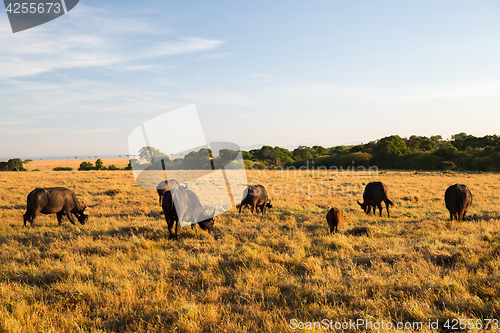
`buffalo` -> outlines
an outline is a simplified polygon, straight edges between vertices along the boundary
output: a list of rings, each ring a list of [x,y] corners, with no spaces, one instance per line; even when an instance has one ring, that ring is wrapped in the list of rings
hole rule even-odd
[[[389,194],[386,185],[381,182],[371,182],[366,185],[363,195],[364,203],[360,203],[358,199],[358,203],[367,215],[373,207],[373,213],[376,214],[376,208],[377,206],[382,217],[382,207],[381,202],[384,201],[386,206],[388,217],[390,217],[389,206],[393,206],[395,204],[388,198]]]
[[[24,220],[24,226],[26,226],[28,221],[33,226],[39,213],[48,214],[56,213],[59,225],[61,225],[63,216],[66,215],[69,220],[72,224],[75,224],[75,220],[73,216],[74,214],[82,225],[88,220],[88,215],[85,214],[87,207],[80,205],[74,193],[69,189],[61,187],[56,187],[54,188],[37,188],[30,192],[27,197],[27,208],[26,212],[23,216]]]
[[[261,185],[248,185],[244,192],[242,202],[237,208],[239,208],[239,214],[245,206],[250,206],[252,214],[257,207],[260,208],[262,214],[264,214],[267,208],[272,208],[271,201],[268,197],[266,189]]]
[[[446,207],[450,213],[450,220],[456,219],[457,221],[461,221],[465,216],[467,211],[471,206],[473,202],[473,197],[469,189],[466,185],[456,184],[451,186],[446,190],[445,195],[445,201]]]
[[[202,230],[207,230],[212,233],[214,229],[214,218],[215,208],[211,215],[206,215],[196,194],[192,191],[175,184],[173,185],[171,190],[164,192],[161,202],[165,217],[168,226],[170,239],[174,238],[177,239],[180,229],[180,221],[192,222],[192,228],[194,228],[197,223]],[[174,199],[177,204],[176,206],[174,203]],[[175,233],[174,230],[174,222],[175,224]]]
[[[171,185],[175,187],[180,186],[178,182],[176,180],[172,179],[168,181],[167,180],[163,181],[160,182],[157,186],[157,192],[159,196],[159,202],[161,206],[162,204],[162,200],[164,193],[168,191],[169,189],[168,183],[170,182]],[[188,187],[186,186],[182,188],[185,189]]]
[[[344,217],[340,209],[336,207],[330,209],[326,216],[327,222],[330,228],[330,233],[336,233],[340,230],[339,229],[343,223],[344,219]]]

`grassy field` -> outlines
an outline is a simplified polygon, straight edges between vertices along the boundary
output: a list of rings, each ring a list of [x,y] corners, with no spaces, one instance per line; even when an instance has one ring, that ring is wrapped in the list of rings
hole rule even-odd
[[[89,162],[95,165],[96,158],[92,158],[84,159],[86,158],[72,159],[68,159],[66,160],[33,160],[29,165],[29,170],[33,170],[37,169],[41,171],[52,171],[56,167],[70,167],[77,170],[82,162]],[[103,163],[107,167],[113,164],[119,168],[124,168],[128,165],[129,159],[127,158],[117,158],[113,159],[102,159]]]
[[[500,319],[500,174],[447,174],[428,172],[390,172],[365,176],[361,174],[340,175],[303,171],[298,174],[251,171],[247,172],[249,183],[266,185],[274,206],[266,216],[252,215],[247,209],[239,216],[234,208],[216,218],[216,231],[213,235],[199,229],[183,228],[178,241],[168,240],[168,232],[155,191],[136,187],[131,171],[1,172],[0,180],[0,332],[126,332],[149,331],[200,332],[260,332],[291,331],[298,326],[329,319],[332,324],[360,320],[371,322],[376,331],[377,323],[413,326],[423,323],[423,331],[428,331],[429,320],[443,325],[447,319],[472,319],[477,320]],[[24,228],[22,220],[26,205],[26,196],[34,187],[64,186],[74,190],[81,202],[89,206],[92,214],[88,224],[74,226],[66,220],[58,227],[55,215],[42,216],[34,228]],[[390,218],[364,214],[357,204],[365,184],[375,180],[383,181],[388,187],[394,205]],[[451,223],[444,202],[444,190],[455,183],[467,184],[474,195],[474,203],[465,221]],[[344,212],[345,221],[339,234],[330,235],[324,215],[335,205]],[[370,327],[360,326],[359,331],[371,331]]]

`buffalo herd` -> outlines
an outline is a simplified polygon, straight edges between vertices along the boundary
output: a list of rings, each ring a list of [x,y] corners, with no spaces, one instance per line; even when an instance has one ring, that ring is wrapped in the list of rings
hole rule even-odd
[[[193,228],[197,224],[202,230],[214,231],[214,220],[215,210],[211,213],[206,213],[197,196],[194,192],[182,186],[175,180],[161,181],[157,187],[159,202],[162,208],[168,228],[170,238],[177,238],[182,222],[189,222]],[[53,188],[36,188],[28,194],[26,212],[23,217],[25,227],[29,221],[32,227],[39,213],[46,214],[56,214],[59,225],[64,215],[75,225],[75,216],[82,225],[88,220],[87,207],[81,205],[72,191],[62,187]],[[450,213],[450,220],[462,221],[473,202],[473,198],[468,186],[461,184],[456,184],[449,187],[445,193],[445,204]],[[387,186],[381,182],[371,182],[366,185],[363,195],[363,203],[357,202],[365,213],[369,214],[372,209],[375,216],[377,207],[382,217],[382,202],[385,203],[388,217],[390,217],[389,207],[395,204],[390,200]],[[268,208],[273,208],[264,185],[248,185],[243,194],[243,200],[236,207],[241,215],[242,208],[249,207],[252,213],[256,210],[264,214]],[[344,222],[344,217],[342,212],[339,208],[335,207],[329,210],[326,216],[327,223],[330,229],[330,233],[337,233]]]

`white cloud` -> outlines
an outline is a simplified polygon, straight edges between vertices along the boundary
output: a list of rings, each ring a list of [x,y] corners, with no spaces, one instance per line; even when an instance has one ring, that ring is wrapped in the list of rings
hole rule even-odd
[[[132,68],[144,65],[136,62],[147,59],[152,59],[175,55],[212,51],[218,48],[223,42],[219,40],[192,37],[176,38],[166,41],[158,41],[158,30],[150,23],[118,17],[79,4],[68,16],[63,25],[55,21],[47,24],[47,28],[57,29],[56,33],[36,34],[32,33],[0,34],[0,78],[7,78],[29,76],[60,69],[84,68],[120,65],[126,68]],[[163,37],[166,31],[162,30]]]

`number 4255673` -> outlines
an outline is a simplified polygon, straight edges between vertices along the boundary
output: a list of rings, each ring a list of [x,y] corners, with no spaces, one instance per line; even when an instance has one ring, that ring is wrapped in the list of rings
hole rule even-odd
[[[48,3],[11,3],[7,6],[6,11],[10,14],[25,14],[32,13],[30,14],[40,13],[38,14],[47,13],[55,13],[57,14],[61,12],[61,3],[52,3],[46,2]]]

